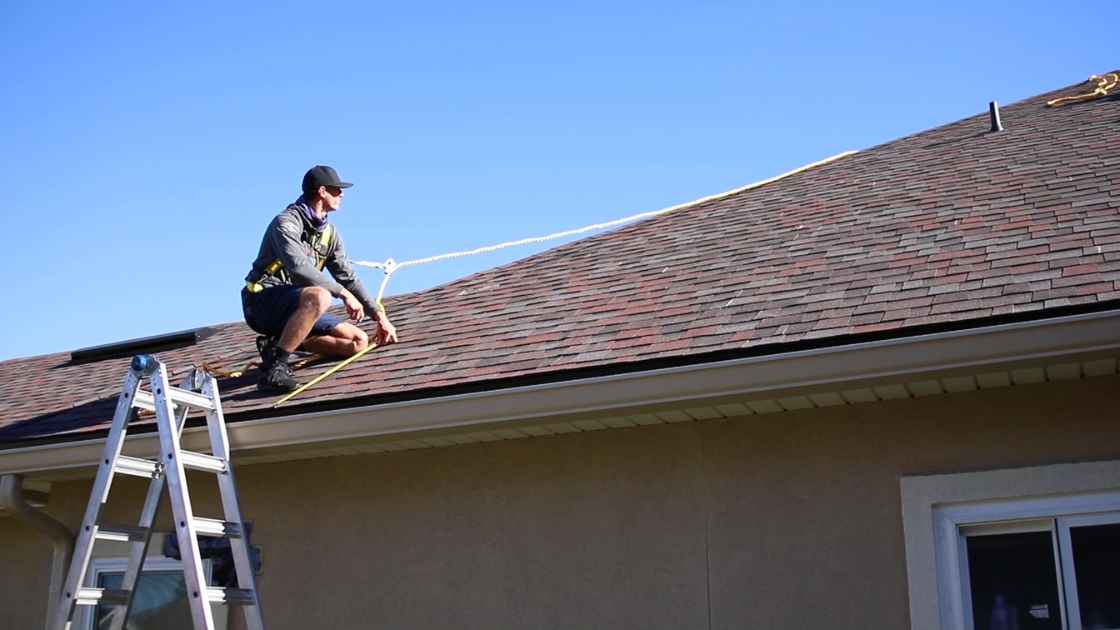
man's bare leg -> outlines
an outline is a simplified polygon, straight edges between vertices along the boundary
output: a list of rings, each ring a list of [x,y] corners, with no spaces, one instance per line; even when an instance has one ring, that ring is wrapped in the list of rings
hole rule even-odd
[[[304,340],[318,319],[330,307],[331,297],[330,292],[318,287],[308,287],[300,290],[297,307],[286,323],[279,340],[274,348],[262,350],[261,377],[257,385],[261,391],[270,392],[294,391],[299,385],[291,371],[289,363],[289,356]]]
[[[277,345],[280,349],[290,353],[295,351],[305,339],[317,320],[325,313],[331,304],[332,296],[328,291],[320,287],[306,287],[301,290],[299,298],[299,305],[287,322]]]
[[[357,326],[349,322],[342,322],[333,328],[328,335],[319,335],[307,338],[302,345],[306,351],[326,356],[343,357],[349,357],[366,349],[369,344],[369,339],[367,334]]]

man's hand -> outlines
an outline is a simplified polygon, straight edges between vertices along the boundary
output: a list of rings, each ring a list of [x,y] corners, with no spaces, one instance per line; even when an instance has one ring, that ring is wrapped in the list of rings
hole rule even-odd
[[[364,317],[364,309],[360,301],[349,291],[344,289],[340,296],[343,301],[345,307],[348,315],[354,322],[360,322]]]
[[[378,310],[377,317],[378,330],[376,336],[376,341],[378,345],[386,345],[398,342],[398,338],[395,326],[390,321],[384,311]]]

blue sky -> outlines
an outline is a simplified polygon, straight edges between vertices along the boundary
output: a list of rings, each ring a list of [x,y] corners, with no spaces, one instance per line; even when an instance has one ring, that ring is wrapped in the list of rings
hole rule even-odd
[[[990,99],[1009,103],[1120,67],[1115,40],[1098,30],[1120,19],[1116,2],[944,2],[917,8],[896,2],[877,4],[708,2],[622,3],[208,3],[5,3],[0,61],[6,85],[0,129],[6,154],[0,185],[7,193],[7,259],[0,276],[6,298],[0,317],[0,359],[53,352],[240,319],[239,290],[267,222],[298,194],[300,177],[314,163],[328,163],[355,184],[334,216],[353,258],[405,260],[576,227],[679,203],[739,186],[850,149],[861,149],[984,111]],[[420,290],[541,250],[538,246],[403,270],[392,279],[389,294]],[[381,273],[369,269],[362,278],[375,289]],[[401,330],[403,341],[424,331]]]

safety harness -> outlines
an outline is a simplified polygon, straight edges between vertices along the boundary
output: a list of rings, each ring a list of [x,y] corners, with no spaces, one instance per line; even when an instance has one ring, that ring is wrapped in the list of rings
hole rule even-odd
[[[328,223],[321,232],[311,230],[310,238],[307,239],[315,257],[317,269],[322,271],[330,254],[333,231],[333,225]],[[276,258],[264,268],[257,280],[250,280],[246,282],[246,289],[251,293],[258,293],[264,290],[265,286],[258,281],[266,276],[274,277],[283,282],[289,281],[284,272],[282,260]],[[305,237],[309,231],[305,230]]]

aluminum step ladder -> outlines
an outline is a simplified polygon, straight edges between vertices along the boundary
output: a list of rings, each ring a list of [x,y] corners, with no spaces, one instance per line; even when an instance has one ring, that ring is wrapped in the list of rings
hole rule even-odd
[[[61,597],[53,611],[48,630],[69,630],[78,606],[114,605],[118,612],[113,618],[112,630],[123,629],[132,605],[134,591],[146,556],[165,481],[174,515],[174,530],[180,549],[187,596],[195,630],[215,630],[210,603],[241,605],[248,630],[264,630],[259,598],[257,593],[231,464],[229,442],[215,377],[195,370],[183,389],[169,386],[166,366],[149,355],[134,356],[122,388],[103,455],[100,462]],[[100,516],[116,473],[151,478],[138,526],[122,526],[103,523]],[[128,564],[120,589],[106,589],[84,586],[93,547],[98,540],[132,543]],[[220,588],[207,585],[197,539],[197,535],[229,538],[239,588]],[[161,452],[156,460],[121,455],[128,427],[138,408],[156,412]],[[221,520],[194,516],[185,475],[186,468],[216,474],[225,517]],[[212,454],[184,451],[179,440],[189,411],[205,410]],[[150,391],[141,390],[141,381],[148,378]]]

